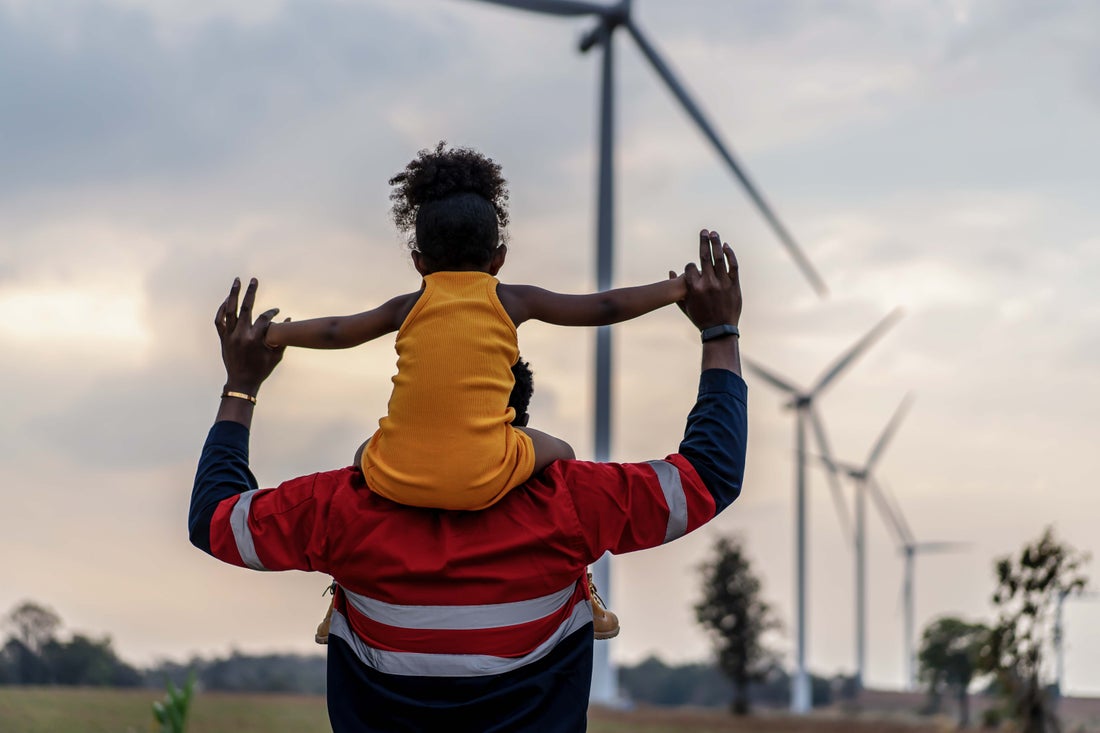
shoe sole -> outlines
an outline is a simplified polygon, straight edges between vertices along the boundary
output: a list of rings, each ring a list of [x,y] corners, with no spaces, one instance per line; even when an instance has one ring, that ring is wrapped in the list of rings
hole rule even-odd
[[[595,632],[593,637],[597,640],[607,640],[615,638],[619,635],[620,629],[616,628],[613,632]]]

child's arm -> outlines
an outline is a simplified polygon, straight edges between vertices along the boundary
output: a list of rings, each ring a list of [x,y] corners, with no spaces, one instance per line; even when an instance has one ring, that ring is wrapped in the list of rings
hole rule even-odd
[[[498,285],[498,296],[515,325],[531,319],[562,326],[602,326],[629,320],[664,306],[678,302],[687,296],[684,278],[680,276],[648,285],[615,289],[586,295],[570,295],[555,293],[538,287],[521,285]]]
[[[353,347],[398,330],[419,294],[419,292],[398,296],[371,310],[348,316],[327,317],[271,324],[265,336],[264,343],[271,347],[291,346],[318,349],[337,349]]]

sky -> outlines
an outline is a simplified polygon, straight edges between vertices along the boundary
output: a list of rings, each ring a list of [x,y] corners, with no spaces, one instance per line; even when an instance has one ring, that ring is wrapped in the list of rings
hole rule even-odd
[[[575,48],[591,21],[533,16],[468,0],[254,0],[246,4],[198,0],[0,0],[0,499],[0,614],[27,598],[54,607],[71,631],[111,636],[117,652],[134,664],[239,651],[311,651],[327,578],[294,572],[276,577],[221,565],[188,544],[184,522],[194,467],[224,380],[212,318],[234,275],[260,279],[259,302],[295,318],[362,311],[419,283],[389,216],[388,178],[437,140],[478,148],[501,163],[511,189],[510,256],[500,279],[574,293],[593,290],[597,60]],[[906,393],[915,401],[877,469],[920,540],[967,541],[966,552],[920,557],[916,583],[917,628],[943,614],[990,621],[994,559],[1038,537],[1046,526],[1082,551],[1100,552],[1096,407],[1100,402],[1100,142],[1100,6],[1090,0],[987,0],[809,1],[637,0],[635,18],[746,166],[829,286],[828,298],[815,296],[730,174],[624,34],[617,35],[616,285],[653,281],[693,259],[700,227],[718,229],[737,251],[744,291],[742,353],[804,387],[895,306],[905,317],[823,394],[818,403],[836,457],[860,462]],[[743,496],[710,525],[673,545],[616,559],[608,595],[624,629],[610,651],[623,664],[655,654],[672,663],[707,660],[710,644],[693,617],[703,563],[719,535],[740,536],[786,631],[772,643],[789,652],[793,642],[793,417],[772,387],[750,376],[750,444]],[[261,392],[251,446],[260,484],[345,464],[385,410],[395,359],[390,341],[343,352],[291,352]],[[612,457],[625,462],[674,453],[698,383],[698,335],[675,308],[616,327]],[[823,674],[853,671],[853,560],[820,470],[809,472],[809,665]],[[519,341],[537,376],[532,425],[565,438],[590,459],[593,332],[534,324],[522,327]],[[903,682],[901,560],[886,526],[873,514],[869,520],[869,685],[898,688]],[[1100,602],[1081,600],[1066,605],[1066,687],[1070,693],[1100,694]]]

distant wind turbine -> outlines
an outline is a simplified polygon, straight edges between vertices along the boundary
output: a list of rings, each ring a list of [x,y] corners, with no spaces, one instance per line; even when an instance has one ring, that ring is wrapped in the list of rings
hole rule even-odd
[[[624,27],[663,82],[715,149],[817,293],[823,297],[827,291],[823,281],[742,165],[725,143],[666,63],[632,18],[632,0],[622,0],[612,5],[577,0],[480,0],[486,3],[555,16],[594,17],[598,23],[580,39],[579,48],[582,53],[601,45],[603,52],[601,70],[597,239],[597,287],[601,292],[612,286],[614,201],[614,62],[612,42],[614,33],[619,27]],[[594,453],[597,462],[610,459],[611,371],[611,330],[606,326],[597,329],[595,378]],[[615,704],[618,695],[607,643],[596,646],[591,700]],[[606,556],[593,567],[594,576],[605,598],[610,599],[610,567]]]
[[[855,524],[853,539],[855,566],[855,631],[856,653],[856,689],[862,689],[865,675],[867,628],[866,620],[867,598],[866,567],[866,503],[867,485],[877,464],[912,402],[911,395],[903,400],[875,442],[862,466],[832,461],[826,457],[822,459],[831,474],[843,472],[852,480],[855,488],[854,504]]]
[[[900,552],[904,558],[904,571],[902,587],[902,596],[904,607],[904,653],[906,689],[911,690],[916,689],[915,639],[914,618],[915,611],[914,582],[915,561],[918,553],[934,553],[955,552],[970,548],[970,543],[954,542],[917,542],[895,497],[888,489],[884,490],[872,476],[867,479],[867,486],[882,517],[895,536]]]
[[[902,315],[901,309],[895,309],[829,367],[810,390],[802,390],[791,382],[751,360],[745,360],[748,370],[791,397],[786,406],[796,412],[795,451],[796,474],[795,485],[795,505],[796,645],[795,674],[792,680],[792,709],[798,713],[807,712],[811,707],[810,681],[806,666],[806,504],[805,500],[806,436],[807,423],[812,427],[820,453],[829,464],[833,462],[823,426],[814,406],[814,402],[832,382],[889,329]],[[846,538],[851,536],[842,494],[835,472],[829,471],[830,485]]]

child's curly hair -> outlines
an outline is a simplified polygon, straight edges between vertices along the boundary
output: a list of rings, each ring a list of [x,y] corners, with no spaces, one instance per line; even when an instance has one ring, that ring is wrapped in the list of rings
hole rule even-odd
[[[399,230],[409,233],[408,246],[422,255],[434,271],[484,266],[489,262],[495,249],[506,238],[508,190],[499,165],[475,150],[468,148],[446,148],[446,141],[440,141],[434,149],[422,149],[403,171],[390,178],[393,219]]]

